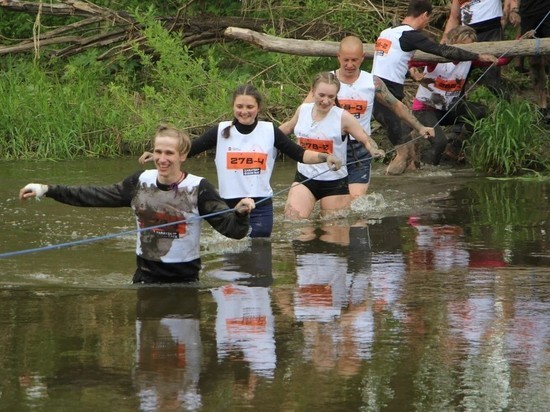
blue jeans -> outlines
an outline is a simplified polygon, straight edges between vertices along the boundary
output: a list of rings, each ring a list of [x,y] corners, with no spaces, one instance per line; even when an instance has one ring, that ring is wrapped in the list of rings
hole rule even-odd
[[[248,235],[252,238],[266,237],[270,237],[272,232],[273,226],[273,214],[274,214],[272,201],[267,203],[259,205],[254,209],[250,215],[250,221],[251,231]]]
[[[349,139],[347,147],[348,179],[348,184],[357,183],[368,184],[370,181],[370,177],[372,157],[362,143],[356,140]]]
[[[257,204],[255,209],[253,209],[250,215],[250,232],[248,236],[252,238],[270,237],[273,229],[273,203],[271,198],[266,199],[264,198],[254,198],[254,200]],[[230,208],[234,208],[240,199],[224,199]],[[261,199],[263,201],[258,204]]]

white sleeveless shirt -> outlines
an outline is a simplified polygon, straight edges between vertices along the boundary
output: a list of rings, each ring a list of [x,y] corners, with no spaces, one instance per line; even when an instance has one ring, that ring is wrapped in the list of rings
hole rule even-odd
[[[471,66],[471,61],[465,61],[456,63],[450,62],[437,64],[435,69],[430,73],[425,68],[424,75],[424,80],[433,79],[433,83],[429,84],[428,86],[420,85],[417,90],[416,99],[423,103],[436,109],[448,111],[459,97],[469,71]]]
[[[347,142],[342,136],[342,116],[345,110],[335,106],[333,106],[325,117],[319,122],[314,121],[312,117],[312,111],[314,107],[314,103],[305,103],[300,106],[299,113],[299,117],[294,129],[294,133],[298,140],[298,142],[304,149],[324,153],[332,154],[342,160],[342,167],[337,171],[329,170],[327,163],[313,164],[308,164],[298,163],[298,170],[302,175],[316,180],[329,181],[340,179],[348,175],[347,168],[345,165],[347,157]]]
[[[340,80],[341,86],[337,96],[341,107],[351,113],[354,117],[358,119],[363,129],[370,135],[371,133],[371,121],[373,106],[375,98],[375,89],[373,75],[365,71],[361,70],[358,78],[354,83],[350,84],[344,82]],[[351,139],[355,139],[352,135]]]
[[[402,50],[399,41],[404,32],[414,30],[411,26],[405,25],[401,25],[396,27],[383,30],[375,43],[375,50],[373,63],[372,74],[381,78],[400,84],[404,84],[406,75],[408,71],[408,63],[412,58],[414,51],[407,52]]]
[[[248,134],[241,134],[235,126],[231,126],[229,138],[222,137],[223,130],[232,123],[227,121],[219,123],[215,160],[218,178],[220,196],[225,199],[232,199],[248,197],[270,197],[273,192],[270,184],[270,180],[276,158],[274,127],[270,122],[260,121],[252,132]]]

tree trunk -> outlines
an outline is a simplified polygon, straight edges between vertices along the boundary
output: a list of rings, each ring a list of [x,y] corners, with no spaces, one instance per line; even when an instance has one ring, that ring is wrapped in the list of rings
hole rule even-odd
[[[325,56],[329,57],[336,56],[339,42],[307,40],[287,39],[261,33],[252,30],[235,27],[228,27],[225,31],[225,37],[241,40],[252,44],[264,50],[282,53],[305,56]],[[489,53],[498,57],[503,56],[530,56],[539,54],[544,55],[550,54],[550,37],[541,39],[524,39],[508,41],[490,42],[482,42],[458,45],[462,49],[478,53]],[[443,62],[447,60],[439,56],[417,51],[414,56],[415,60],[431,62]],[[367,58],[372,59],[374,55],[374,44],[364,44],[364,50]]]

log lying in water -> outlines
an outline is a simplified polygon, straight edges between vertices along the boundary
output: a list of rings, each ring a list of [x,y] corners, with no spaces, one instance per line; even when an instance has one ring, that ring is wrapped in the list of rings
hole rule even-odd
[[[336,56],[339,42],[309,40],[287,39],[261,33],[252,30],[235,27],[228,27],[225,31],[225,36],[232,39],[236,39],[248,42],[264,50],[303,56]],[[508,41],[490,42],[481,42],[456,46],[477,53],[489,53],[499,57],[503,55],[508,56],[530,56],[539,54],[544,55],[550,54],[550,38],[542,39],[524,39]],[[419,51],[415,53],[414,60],[437,62],[448,61],[441,57]],[[374,54],[374,44],[364,44],[364,50],[367,58],[373,59]]]

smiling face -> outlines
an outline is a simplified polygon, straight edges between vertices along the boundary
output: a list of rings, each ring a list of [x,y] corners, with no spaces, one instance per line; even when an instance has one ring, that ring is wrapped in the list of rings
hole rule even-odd
[[[239,95],[235,97],[233,104],[234,117],[242,124],[246,125],[250,125],[254,123],[258,114],[259,110],[259,105],[255,97],[250,95]]]
[[[153,154],[154,162],[158,172],[158,179],[161,184],[169,184],[177,182],[181,176],[181,164],[186,160],[187,154],[180,153],[180,143],[178,138],[169,136],[165,136],[161,134],[155,138]]]
[[[312,91],[314,100],[315,106],[318,112],[328,112],[335,104],[338,91],[338,86],[335,84],[330,84],[320,81],[315,87]]]

